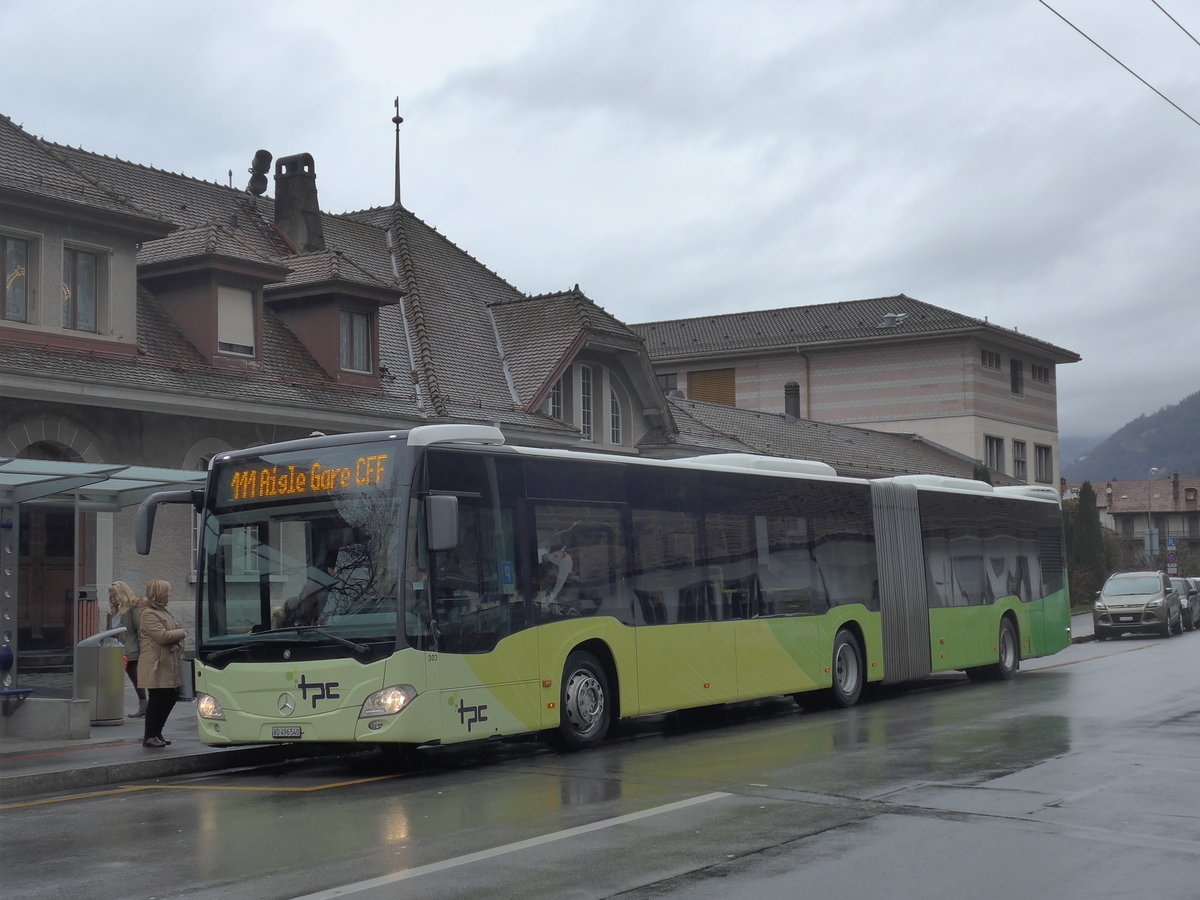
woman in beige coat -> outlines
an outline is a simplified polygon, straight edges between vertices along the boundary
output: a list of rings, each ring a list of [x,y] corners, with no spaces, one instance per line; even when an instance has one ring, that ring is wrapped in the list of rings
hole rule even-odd
[[[138,686],[148,691],[143,747],[160,748],[172,743],[163,738],[161,732],[176,701],[178,688],[181,684],[180,662],[182,643],[187,634],[178,624],[167,607],[171,593],[171,586],[167,581],[157,580],[147,584],[145,602],[140,610],[139,627],[140,653],[138,660]]]

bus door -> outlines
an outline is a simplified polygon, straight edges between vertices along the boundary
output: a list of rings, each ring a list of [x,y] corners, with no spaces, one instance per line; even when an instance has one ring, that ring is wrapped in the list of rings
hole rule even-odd
[[[428,453],[428,481],[432,494],[452,494],[458,501],[458,542],[453,549],[428,553],[428,637],[420,642],[425,651],[428,690],[440,694],[438,731],[446,742],[536,730],[539,720],[539,677],[532,624],[517,591],[515,517],[512,506],[501,503],[494,458],[488,455],[435,450]]]

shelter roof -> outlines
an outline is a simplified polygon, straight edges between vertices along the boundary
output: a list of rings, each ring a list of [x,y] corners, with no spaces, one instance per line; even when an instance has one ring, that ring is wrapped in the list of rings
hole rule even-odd
[[[179,470],[151,467],[0,457],[0,505],[11,505],[26,502],[78,503],[79,509],[95,511],[115,511],[138,504],[152,493],[163,490],[197,488],[203,485],[207,473],[197,470]]]

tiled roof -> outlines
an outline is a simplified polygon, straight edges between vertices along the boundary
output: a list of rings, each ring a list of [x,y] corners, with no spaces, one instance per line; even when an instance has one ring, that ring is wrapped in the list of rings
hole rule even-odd
[[[262,246],[246,238],[241,231],[224,225],[210,222],[206,224],[180,229],[161,239],[144,242],[138,252],[138,265],[148,265],[206,256],[216,256],[271,265],[280,265],[279,261],[264,255]]]
[[[928,473],[965,478],[973,477],[975,461],[953,451],[909,434],[896,434],[794,419],[781,415],[675,398],[670,398],[670,403],[680,427],[680,441],[688,441],[694,446],[715,450],[747,452],[821,461],[833,466],[840,475],[869,478]],[[991,473],[995,484],[1015,484],[1019,482],[998,473]],[[703,443],[706,429],[720,438],[710,445]]]
[[[49,200],[75,205],[82,209],[93,209],[141,220],[149,227],[160,232],[169,226],[170,219],[155,216],[106,184],[98,182],[86,173],[73,166],[67,156],[27,133],[6,116],[0,115],[0,187]]]
[[[1114,480],[1107,482],[1091,481],[1099,509],[1107,508],[1109,514],[1114,516],[1152,513],[1159,514],[1200,511],[1200,504],[1196,500],[1188,501],[1188,488],[1200,495],[1200,477],[1179,477],[1177,484],[1174,475],[1150,480]],[[1077,494],[1082,483],[1067,486]],[[1112,490],[1111,501],[1108,500],[1108,489],[1111,485]]]
[[[288,286],[338,282],[398,293],[393,278],[385,280],[366,270],[343,251],[326,250],[287,257],[286,264],[291,270],[286,282]]]
[[[608,337],[630,346],[640,344],[640,338],[627,327],[585,296],[577,285],[571,290],[526,297],[513,298],[490,304],[490,310],[506,356],[506,361],[518,399],[527,409],[536,405],[560,375],[570,353],[588,338]]]
[[[635,324],[628,326],[644,338],[652,359],[672,359],[747,351],[758,352],[801,346],[807,347],[851,341],[921,337],[965,331],[979,331],[1008,342],[1015,340],[1039,346],[1048,357],[1062,362],[1079,360],[1077,354],[995,325],[901,295],[889,297]]]

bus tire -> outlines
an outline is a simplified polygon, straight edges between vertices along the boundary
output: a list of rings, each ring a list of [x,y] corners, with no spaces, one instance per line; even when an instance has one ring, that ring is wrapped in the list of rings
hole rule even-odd
[[[605,738],[612,720],[612,695],[605,669],[594,655],[584,650],[576,650],[568,656],[563,673],[560,695],[560,724],[551,736],[555,746],[564,751],[577,751],[594,747]]]
[[[996,663],[967,669],[966,673],[971,681],[1013,680],[1018,670],[1020,657],[1019,642],[1016,628],[1009,617],[1001,619],[998,637],[998,659]]]
[[[835,637],[832,655],[832,684],[828,693],[829,704],[834,707],[847,708],[854,706],[861,696],[865,679],[862,650],[858,640],[849,630],[843,628],[838,631]]]

